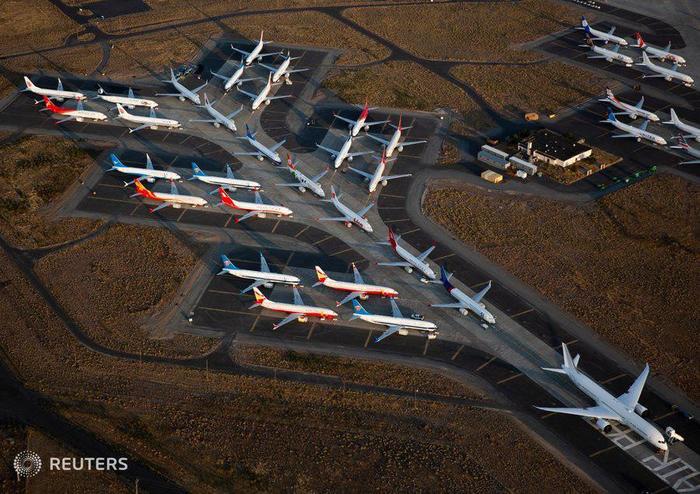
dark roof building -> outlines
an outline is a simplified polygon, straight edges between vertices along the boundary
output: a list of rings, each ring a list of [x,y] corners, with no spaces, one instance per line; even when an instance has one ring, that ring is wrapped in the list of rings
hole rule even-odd
[[[519,149],[531,157],[553,165],[565,167],[575,163],[590,156],[593,148],[575,141],[562,135],[547,129],[540,129],[530,136],[522,140],[518,145]]]

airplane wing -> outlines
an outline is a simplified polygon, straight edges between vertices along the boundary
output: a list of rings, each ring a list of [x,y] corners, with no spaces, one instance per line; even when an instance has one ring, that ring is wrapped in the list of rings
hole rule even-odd
[[[205,83],[198,87],[191,90],[193,93],[197,93],[201,90],[206,86],[207,86],[209,81],[206,81]]]
[[[616,26],[614,26],[609,30],[608,35],[613,35],[616,29]]]
[[[416,141],[409,141],[407,142],[405,141],[399,144],[399,146],[403,146],[404,147],[418,144],[425,143],[428,141],[426,140],[420,140]]]
[[[492,281],[489,281],[487,285],[480,291],[471,298],[477,303],[481,301],[482,299],[490,289],[492,285]]]
[[[297,288],[292,286],[294,301],[292,302],[296,305],[304,305],[304,302]]]
[[[347,153],[347,157],[354,157],[371,154],[375,153],[372,151],[364,151],[362,152],[357,152]]]
[[[435,245],[433,245],[425,251],[417,256],[417,259],[421,260],[419,261],[424,261],[430,254],[435,248]]]
[[[358,216],[363,217],[374,205],[374,203],[371,203],[356,213]]]
[[[184,95],[181,93],[156,93],[155,96],[168,96],[179,97]]]
[[[293,97],[293,95],[278,95],[274,96],[269,96],[265,99],[269,100],[272,100],[286,98]]]
[[[307,71],[311,69],[307,68],[301,68],[303,69],[298,69],[288,70],[284,73],[288,74],[297,73]]]
[[[635,138],[638,137],[633,134],[626,133],[628,134],[617,134],[610,136],[613,138]]]
[[[389,143],[390,142],[384,139],[368,133],[369,134],[365,134],[372,139],[385,145],[388,145]]]
[[[275,144],[269,148],[273,153],[283,145],[285,144],[286,140],[286,139],[283,140]]]
[[[409,267],[412,266],[409,262],[405,261],[396,261],[394,262],[379,262],[378,265],[385,266],[405,267]]]
[[[265,258],[261,252],[260,254],[260,271],[262,272],[269,273],[270,271],[269,266]]]
[[[255,211],[250,211],[245,214],[242,216],[237,218],[236,221],[236,222],[240,222],[245,220],[253,216],[260,214],[262,212],[258,211],[254,210]]]
[[[682,165],[685,164],[700,164],[700,160],[693,160],[689,161],[685,161],[678,163]]]
[[[352,167],[348,167],[350,170],[368,179],[371,179],[373,175],[369,173],[362,171]]]
[[[657,74],[651,75],[645,74],[644,73],[643,78],[653,78],[666,77],[666,75],[661,74]]]
[[[389,326],[388,329],[383,332],[379,337],[375,338],[374,342],[377,343],[381,341],[389,336],[393,335],[401,329],[400,326]]]
[[[231,48],[236,51],[246,56],[250,55],[250,52],[245,51],[237,48],[235,46],[231,45]]]
[[[282,52],[274,52],[270,53],[260,54],[259,53],[258,58],[282,54]],[[266,41],[265,44],[268,44],[269,42],[270,41]]]
[[[638,109],[642,109],[645,99],[643,95],[637,104],[636,107]]]
[[[229,77],[228,76],[224,76],[215,72],[211,71],[210,70],[210,74],[213,76],[225,81],[228,81]]]
[[[351,292],[343,299],[339,302],[336,303],[336,306],[340,306],[343,305],[349,301],[354,299],[362,295],[362,292]]]
[[[626,392],[618,397],[618,400],[624,403],[626,407],[630,409],[634,408],[637,404],[641,395],[644,386],[648,377],[650,369],[648,364],[646,364],[644,369]]]
[[[153,213],[162,209],[169,206],[172,206],[172,203],[168,202],[164,202],[153,208],[152,209],[151,207],[150,212]]]
[[[329,171],[328,167],[326,170],[315,176],[310,179],[313,182],[317,182],[326,175]]]
[[[259,62],[259,65],[274,73],[277,69],[276,68]]]
[[[295,320],[304,315],[305,314],[299,313],[292,313],[277,323],[273,324],[273,330],[275,330]]]
[[[130,127],[129,132],[130,133],[137,132],[137,131],[145,129],[150,127],[151,126],[147,124],[143,124],[145,125],[142,125],[132,129]]]
[[[336,156],[338,155],[338,151],[324,146],[317,143],[316,146],[321,149],[329,153],[334,156]]]
[[[63,119],[56,121],[55,124],[60,124],[69,121],[75,120],[75,118],[74,116],[70,116]]]
[[[341,221],[343,222],[348,221],[350,220],[346,217],[344,216],[342,217],[332,217],[318,218],[318,221]]]
[[[640,126],[639,129],[643,131],[646,131],[647,128],[649,123],[649,120],[644,120]]]
[[[214,119],[191,119],[188,121],[193,122],[200,122],[211,123],[215,123],[218,121]]]
[[[259,152],[235,152],[231,154],[235,156],[259,156],[262,154]]]
[[[243,109],[243,105],[241,105],[241,107],[237,110],[234,111],[227,115],[226,114],[226,118],[230,119],[234,117],[240,113]]]
[[[386,176],[381,177],[382,180],[391,180],[401,178],[410,177],[413,175],[411,174],[400,174],[396,175],[392,175]]]
[[[354,282],[357,284],[364,284],[364,281],[362,276],[359,271],[354,264],[352,266],[353,270]]]
[[[242,294],[243,294],[248,292],[254,288],[257,288],[263,285],[264,285],[265,281],[257,280],[240,292]]]
[[[249,92],[242,89],[238,86],[236,86],[237,91],[247,96],[253,100],[257,99],[257,95]]]
[[[390,301],[392,312],[392,316],[396,318],[403,318],[403,315],[400,310],[397,304],[392,297],[391,299],[390,297]]]
[[[448,308],[459,309],[464,307],[464,304],[458,303],[448,303],[446,304],[430,304],[431,307],[444,308]]]
[[[170,193],[174,195],[178,195],[179,193],[179,192],[176,185],[174,181],[171,181],[171,189]]]
[[[296,182],[298,183],[285,183],[275,184],[276,186],[291,187],[305,187],[305,184],[300,183]]]
[[[363,126],[371,126],[383,124],[390,122],[390,120],[386,120],[382,121],[378,121],[368,123],[366,121]]]
[[[141,181],[145,180],[149,178],[154,178],[147,175],[144,175],[128,182],[125,181],[124,184],[125,187],[131,185],[137,180]]]
[[[146,168],[150,170],[154,170],[153,162],[148,153],[146,153]]]
[[[255,199],[254,199],[256,204],[262,204],[263,202],[260,193],[256,191],[254,195]]]
[[[607,56],[601,55],[594,55],[586,57],[589,59],[603,59],[607,58]]]
[[[334,117],[343,121],[349,124],[350,124],[354,125],[356,122],[356,120],[352,120],[345,117],[341,116],[337,114],[334,114]]]
[[[592,406],[594,407],[580,408],[571,408],[563,407],[559,408],[545,407],[534,407],[540,410],[557,413],[561,413],[592,418],[599,418],[611,420],[620,421],[621,417],[604,406]]]

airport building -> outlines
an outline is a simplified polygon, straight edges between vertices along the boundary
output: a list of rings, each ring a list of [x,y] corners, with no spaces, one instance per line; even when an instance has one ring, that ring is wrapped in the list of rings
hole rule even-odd
[[[531,176],[537,173],[537,169],[538,169],[536,165],[526,160],[524,160],[514,155],[508,158],[512,168],[516,170],[520,170],[524,171],[527,175]]]
[[[505,170],[510,167],[509,156],[507,153],[489,145],[483,145],[477,156],[479,160],[501,170]]]
[[[547,129],[540,129],[532,135],[518,143],[518,149],[532,159],[541,161],[556,166],[567,167],[592,155],[592,148],[586,145]]]

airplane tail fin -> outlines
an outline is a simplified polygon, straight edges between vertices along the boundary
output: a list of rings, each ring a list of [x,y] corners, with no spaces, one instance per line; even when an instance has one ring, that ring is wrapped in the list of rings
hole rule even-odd
[[[287,165],[291,170],[295,170],[296,169],[296,165],[293,162],[291,154],[288,153],[287,156]]]
[[[116,102],[116,105],[119,115],[124,115],[128,113],[126,111],[121,104],[117,103]]]
[[[641,33],[637,32],[634,35],[634,36],[637,41],[639,49],[640,48],[644,49],[646,46],[646,44],[642,37]]]
[[[357,299],[353,299],[352,301],[353,309],[353,315],[351,319],[355,319],[361,315],[370,315],[370,314],[361,304]]]
[[[149,190],[138,180],[138,179],[134,181],[134,185],[136,190],[136,194],[148,198],[154,199],[155,197],[151,191]]]
[[[220,257],[224,268],[230,270],[235,270],[239,269],[238,267],[233,264],[227,256],[222,254]]]
[[[191,164],[194,176],[205,176],[205,174],[198,165],[194,162],[191,163]]]
[[[576,369],[580,358],[578,354],[573,360],[567,346],[565,343],[562,343],[562,353],[564,362],[560,368],[549,368],[543,367],[542,369],[546,371],[555,373],[566,374],[569,369]]]
[[[396,249],[397,243],[397,241],[394,233],[392,229],[390,227],[388,230],[388,239],[390,244],[393,249]]]
[[[607,121],[611,121],[612,122],[617,121],[617,119],[612,109],[613,108],[608,107]]]
[[[444,286],[448,291],[452,289],[453,287],[449,281],[450,277],[451,279],[452,274],[447,272],[443,264],[440,267],[440,274],[441,280]]]
[[[124,166],[123,164],[116,155],[112,153],[111,155],[110,153],[110,159],[112,163],[112,169],[116,169]]]
[[[329,279],[325,272],[319,266],[315,266],[315,269],[317,277],[319,281],[319,284],[323,284],[327,279]]]
[[[265,296],[260,291],[256,286],[253,290],[255,297],[256,301],[255,305],[260,305],[265,301],[267,300]]]
[[[32,82],[27,76],[24,76],[24,80],[26,85],[28,89],[35,89],[36,87]]]
[[[665,124],[678,124],[680,121],[674,109],[672,107],[670,110],[671,120],[666,122],[662,122]]]

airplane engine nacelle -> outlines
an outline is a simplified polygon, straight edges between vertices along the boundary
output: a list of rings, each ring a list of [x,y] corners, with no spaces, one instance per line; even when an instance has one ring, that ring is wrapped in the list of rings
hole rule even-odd
[[[183,96],[179,96],[178,99],[183,102],[185,101],[185,97]]]
[[[381,182],[383,186],[387,186],[388,182],[387,180],[384,180]]]
[[[365,125],[364,128],[365,132],[368,132],[370,130],[370,126],[369,125]]]
[[[348,129],[352,129],[353,128],[353,124],[351,123],[348,124]]]
[[[145,180],[149,183],[153,183],[155,182],[155,178],[153,177],[149,177]]]
[[[637,118],[637,114],[634,114],[634,113],[630,115],[630,117],[633,121],[634,120]]]
[[[271,100],[270,99],[266,99],[265,101],[265,105],[269,105],[271,102]]]
[[[353,156],[349,156],[347,157],[348,161],[352,162],[353,160]]]
[[[304,315],[302,315],[297,318],[298,322],[305,323],[308,321],[308,317]]]
[[[368,299],[369,297],[370,296],[366,294],[362,294],[358,297],[363,301]]]
[[[262,162],[263,160],[264,162],[264,156],[260,155],[259,157],[258,155],[258,160]]]
[[[346,221],[345,224],[347,228],[351,228],[352,226],[352,222]]]
[[[612,429],[612,427],[610,423],[603,419],[600,418],[596,420],[595,424],[597,428],[601,431],[606,434],[610,432]]]
[[[404,336],[408,335],[408,330],[404,329],[399,329],[398,334],[402,336]]]
[[[466,316],[467,316],[469,312],[468,311],[466,308],[460,308],[459,311],[461,315]]]
[[[428,341],[429,340],[433,340],[437,338],[437,335],[433,333],[429,333],[427,336]]]
[[[634,410],[638,415],[642,417],[646,417],[648,414],[648,409],[642,405],[638,403],[637,405],[636,403]]]
[[[404,150],[403,146],[399,146],[398,149],[399,152],[403,152],[403,148]]]
[[[413,272],[413,268],[411,266],[408,266],[404,267],[405,271],[410,274],[411,273]]]
[[[304,187],[299,187],[298,190],[302,193],[304,193],[306,190],[306,188]]]
[[[273,288],[274,284],[271,282],[267,282],[263,284],[264,287],[269,289]]]
[[[221,124],[219,122],[215,122],[214,124],[215,128],[220,128]]]
[[[136,107],[133,105],[128,105],[129,110],[130,109],[134,109]]]

